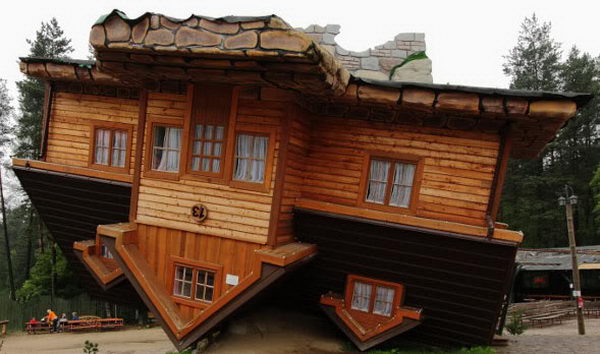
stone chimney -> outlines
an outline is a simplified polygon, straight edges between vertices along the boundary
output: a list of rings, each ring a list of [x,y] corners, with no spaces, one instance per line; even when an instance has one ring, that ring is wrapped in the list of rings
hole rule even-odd
[[[336,43],[335,38],[340,32],[340,25],[330,24],[324,27],[319,25],[311,25],[304,29],[299,28],[315,41],[327,49],[356,77],[383,80],[420,82],[432,83],[432,61],[424,55],[426,49],[424,33],[400,33],[392,40],[361,52],[350,51],[346,50]]]

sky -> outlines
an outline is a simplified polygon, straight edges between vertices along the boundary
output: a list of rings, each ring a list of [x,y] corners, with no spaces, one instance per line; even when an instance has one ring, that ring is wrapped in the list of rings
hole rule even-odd
[[[404,32],[424,32],[428,55],[433,63],[433,78],[435,83],[495,87],[508,87],[509,81],[502,71],[503,58],[516,43],[521,21],[535,12],[542,21],[551,21],[553,38],[561,43],[565,53],[574,45],[595,56],[600,55],[599,1],[535,1],[531,0],[473,1],[411,1],[301,0],[297,1],[249,0],[192,1],[182,0],[73,1],[61,0],[0,0],[0,12],[3,18],[0,22],[0,33],[4,34],[0,53],[0,79],[6,79],[15,107],[17,94],[15,82],[23,78],[18,68],[18,57],[28,55],[29,48],[25,39],[33,39],[42,22],[56,17],[75,50],[71,57],[85,59],[88,54],[88,37],[91,26],[100,15],[108,13],[115,8],[122,10],[132,19],[148,11],[160,13],[174,17],[186,18],[191,14],[218,17],[228,15],[258,15],[277,14],[294,27],[305,27],[311,24],[341,24],[341,33],[335,38],[339,44],[347,50],[361,51],[392,39],[396,34]]]

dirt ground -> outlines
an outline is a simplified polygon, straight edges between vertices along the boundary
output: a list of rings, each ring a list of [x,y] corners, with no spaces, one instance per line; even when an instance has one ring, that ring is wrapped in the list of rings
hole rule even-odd
[[[224,331],[206,353],[211,354],[308,354],[341,353],[346,341],[325,319],[299,313],[292,314],[274,309],[264,309],[259,312],[250,313],[238,319]],[[64,354],[81,353],[85,340],[90,340],[99,344],[100,354],[164,354],[175,349],[160,327],[146,329],[131,328],[118,331],[102,332],[47,334],[33,336],[20,333],[13,334],[5,338],[0,353],[17,354],[41,353]],[[535,354],[600,353],[600,319],[586,319],[586,336],[578,336],[575,320],[564,321],[562,325],[529,329],[521,336],[508,336],[511,344],[507,347],[496,347],[497,354]]]
[[[215,354],[293,354],[310,353],[319,354],[340,352],[345,341],[330,325],[326,319],[300,313],[292,314],[275,309],[261,309],[261,312],[253,312],[238,319],[218,336],[216,343],[210,346],[206,353]],[[162,354],[176,350],[160,327],[146,329],[130,328],[118,331],[29,335],[22,333],[17,333],[9,335],[0,349],[0,354],[20,354],[41,353],[64,354],[81,353],[86,339],[99,344],[100,354]]]
[[[562,325],[553,326],[542,328],[529,328],[521,336],[513,336],[507,335],[510,341],[509,347],[496,348],[497,354],[567,354],[571,353],[586,354],[600,353],[600,319],[585,319],[586,334],[582,336],[578,335],[577,322],[574,320],[563,321]]]

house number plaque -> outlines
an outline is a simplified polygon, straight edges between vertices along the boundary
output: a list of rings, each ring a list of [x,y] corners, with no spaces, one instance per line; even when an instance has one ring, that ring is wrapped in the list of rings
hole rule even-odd
[[[195,204],[191,209],[191,213],[193,218],[198,222],[203,222],[206,218],[208,214],[208,209],[202,204]]]

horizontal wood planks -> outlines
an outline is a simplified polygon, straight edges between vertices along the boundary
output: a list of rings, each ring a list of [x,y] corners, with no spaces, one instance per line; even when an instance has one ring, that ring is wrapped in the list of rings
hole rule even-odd
[[[137,235],[137,245],[140,252],[159,283],[167,289],[171,288],[173,281],[170,276],[172,273],[170,257],[180,257],[190,261],[197,261],[223,265],[222,274],[218,278],[224,280],[226,274],[237,275],[241,281],[252,272],[256,259],[255,251],[264,246],[254,243],[241,241],[172,229],[150,225],[138,224]],[[202,309],[182,304],[177,304],[183,319],[189,320],[199,315]],[[231,288],[231,285],[222,284],[222,293]]]
[[[314,117],[313,122],[310,147],[305,163],[302,198],[312,200],[350,206],[357,206],[363,162],[368,153],[377,152],[388,154],[400,154],[420,157],[424,165],[420,191],[415,214],[422,217],[482,226],[484,224],[486,208],[490,193],[499,145],[499,136],[490,134],[477,134],[425,128],[416,128],[356,120],[322,117]]]
[[[120,123],[131,124],[133,128],[132,145],[129,170],[129,174],[133,174],[134,164],[134,153],[136,141],[135,134],[139,105],[138,100],[61,92],[56,92],[53,98],[51,115],[49,125],[46,161],[61,164],[80,167],[88,167],[90,145],[92,130],[91,123]]]
[[[275,129],[276,133],[274,158],[271,184],[267,192],[257,191],[230,186],[226,181],[217,182],[186,174],[174,174],[173,179],[154,178],[147,173],[143,173],[140,181],[139,200],[136,221],[143,224],[162,226],[192,232],[264,244],[267,242],[270,215],[279,151],[280,133],[278,129],[287,112],[286,105],[281,102],[269,102],[247,99],[239,99],[236,117],[236,127],[242,124]],[[160,118],[161,122],[172,122],[177,125],[183,125],[186,95],[150,93],[148,99],[148,111],[147,116],[149,120]],[[191,207],[198,203],[204,204],[208,210],[208,218],[201,223],[196,222],[191,216]],[[151,136],[147,130],[145,145]],[[145,157],[142,164],[149,163],[149,159]],[[182,155],[181,165],[187,162]],[[229,152],[225,152],[225,156],[233,156]]]

